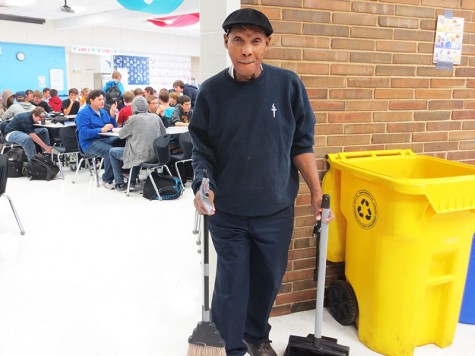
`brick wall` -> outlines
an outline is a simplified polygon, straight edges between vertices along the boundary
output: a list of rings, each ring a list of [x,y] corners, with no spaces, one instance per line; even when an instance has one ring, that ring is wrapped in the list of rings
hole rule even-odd
[[[267,63],[292,70],[299,74],[305,84],[317,118],[315,155],[322,177],[327,168],[324,157],[327,153],[362,150],[411,149],[415,152],[467,163],[475,164],[475,0],[375,0],[371,1],[341,0],[241,0],[242,7],[251,7],[261,10],[269,17],[274,27],[272,47],[266,55]],[[311,236],[313,222],[307,187],[303,183],[296,204],[295,228],[289,256],[288,270],[273,311],[274,315],[314,308],[315,290],[312,278],[315,261],[314,242]],[[444,14],[444,10],[453,10],[453,16],[465,18],[462,63],[451,70],[436,70],[432,60],[437,15]],[[329,265],[327,282],[341,276],[344,268],[340,265]]]

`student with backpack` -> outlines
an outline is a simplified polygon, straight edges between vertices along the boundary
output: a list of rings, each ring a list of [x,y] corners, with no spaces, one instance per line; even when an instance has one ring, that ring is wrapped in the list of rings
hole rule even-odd
[[[108,81],[105,85],[103,90],[105,94],[105,110],[109,110],[110,106],[116,103],[119,110],[125,106],[123,100],[124,88],[121,82],[121,73],[118,71],[112,71],[112,80]]]

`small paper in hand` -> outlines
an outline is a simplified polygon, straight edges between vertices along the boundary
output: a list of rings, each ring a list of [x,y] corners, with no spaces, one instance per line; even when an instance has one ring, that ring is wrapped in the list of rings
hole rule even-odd
[[[207,214],[211,214],[212,208],[211,203],[210,203],[208,194],[209,192],[209,178],[205,178],[203,177],[202,183],[200,188],[200,192],[201,200],[203,201]]]

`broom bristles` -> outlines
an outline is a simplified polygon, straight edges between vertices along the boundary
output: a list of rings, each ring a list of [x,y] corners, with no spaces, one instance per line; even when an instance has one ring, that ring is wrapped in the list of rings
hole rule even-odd
[[[226,356],[226,352],[224,347],[217,347],[205,346],[194,344],[190,344],[189,343],[187,356]]]

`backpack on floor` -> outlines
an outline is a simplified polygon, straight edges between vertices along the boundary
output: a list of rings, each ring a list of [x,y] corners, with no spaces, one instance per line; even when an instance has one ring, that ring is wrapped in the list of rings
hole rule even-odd
[[[160,198],[157,195],[149,176],[148,176],[143,189],[143,197],[150,200],[167,200],[171,200],[179,198],[183,192],[183,186],[181,182],[177,177],[169,176],[162,175],[152,171],[152,176],[158,191],[160,195]]]
[[[55,178],[59,171],[59,167],[47,157],[42,154],[36,154],[27,164],[25,167],[25,175],[31,178],[29,180],[45,180],[49,181]]]
[[[23,175],[22,171],[23,167],[23,162],[27,160],[26,156],[23,149],[18,147],[16,148],[12,148],[7,151],[6,154],[8,157],[8,177],[11,178],[22,177]]]

